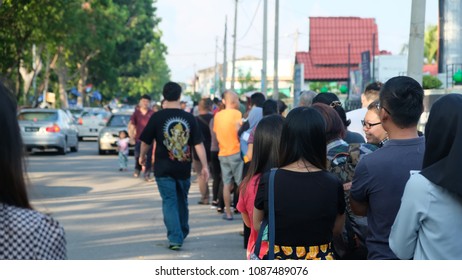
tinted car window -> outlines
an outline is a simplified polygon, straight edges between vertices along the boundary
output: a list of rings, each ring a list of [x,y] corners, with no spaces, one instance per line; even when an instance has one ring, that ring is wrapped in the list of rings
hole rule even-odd
[[[57,121],[58,119],[58,114],[55,112],[23,112],[18,115],[18,120],[33,121]]]
[[[107,126],[128,126],[129,121],[130,119],[130,115],[113,115],[110,119],[107,124]]]

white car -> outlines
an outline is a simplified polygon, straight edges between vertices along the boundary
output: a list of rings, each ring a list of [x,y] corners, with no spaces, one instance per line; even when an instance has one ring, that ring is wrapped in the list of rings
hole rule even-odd
[[[71,152],[77,152],[79,147],[78,136],[78,131],[73,119],[68,116],[62,109],[24,109],[19,112],[17,117],[21,132],[22,139],[27,151],[31,152],[34,148],[42,150],[49,149],[57,149],[60,154],[66,154],[70,147]]]
[[[101,108],[85,108],[78,120],[79,141],[86,137],[92,137],[96,138],[101,130],[105,125],[110,116],[110,113]]]

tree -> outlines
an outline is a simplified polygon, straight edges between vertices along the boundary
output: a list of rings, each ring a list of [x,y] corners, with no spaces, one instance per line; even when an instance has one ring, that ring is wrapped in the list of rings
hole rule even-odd
[[[37,0],[23,1],[5,0],[0,7],[0,55],[2,58],[0,61],[0,71],[7,79],[16,80],[15,91],[18,101],[21,95],[21,76],[26,79],[22,91],[23,95],[23,103],[27,102],[27,95],[31,80],[38,74],[38,67],[33,67],[32,66],[32,47],[34,44],[38,46],[37,61],[37,66],[41,63],[40,58],[41,52],[46,44],[52,40],[55,33],[59,33],[59,29],[63,19],[62,14],[68,1],[64,0]]]
[[[251,91],[255,91],[256,89],[255,85],[255,81],[252,79],[251,72],[249,69],[245,75],[243,71],[243,70],[239,68],[238,71],[238,81],[241,85],[241,93],[249,92]]]
[[[436,62],[437,58],[438,44],[438,27],[435,25],[428,25],[424,35],[424,56],[426,60],[426,63],[431,64],[435,62]]]
[[[32,0],[25,1],[12,0],[4,0],[0,8],[0,76],[6,77],[10,84],[15,81],[16,95],[26,100],[32,80],[37,79],[39,92],[58,89],[62,107],[67,107],[67,90],[76,85],[85,100],[84,87],[90,82],[109,99],[115,94],[131,95],[160,93],[162,85],[170,78],[170,71],[165,59],[167,48],[161,41],[162,32],[157,28],[160,20],[155,14],[156,9],[154,5],[156,1],[150,0]],[[35,63],[32,62],[34,44],[36,48]],[[37,99],[37,93],[33,99]]]

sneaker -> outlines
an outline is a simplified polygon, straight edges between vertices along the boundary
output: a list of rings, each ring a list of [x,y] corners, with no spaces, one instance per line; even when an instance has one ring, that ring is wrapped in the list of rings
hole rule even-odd
[[[140,171],[139,170],[135,170],[134,175],[133,173],[133,177],[138,178],[140,173]]]
[[[171,250],[177,251],[181,249],[181,245],[169,245],[168,249],[169,248]]]
[[[148,176],[145,176],[144,178],[146,182],[153,182],[154,180],[155,179]]]

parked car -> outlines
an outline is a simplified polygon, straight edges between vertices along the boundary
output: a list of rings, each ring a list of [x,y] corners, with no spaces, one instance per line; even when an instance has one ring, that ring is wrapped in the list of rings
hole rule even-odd
[[[78,120],[79,140],[81,140],[85,137],[98,137],[100,131],[105,125],[111,114],[102,108],[85,108]]]
[[[99,132],[98,141],[98,151],[100,155],[104,154],[110,151],[116,151],[117,146],[117,142],[119,139],[119,133],[122,129],[128,131],[128,124],[130,120],[131,114],[127,113],[116,113],[111,116],[103,129]],[[130,145],[129,148],[132,155],[134,151],[134,145]]]
[[[81,116],[83,112],[83,108],[70,108],[72,109],[67,109],[72,115],[74,119],[75,120],[77,121],[80,116]]]
[[[57,149],[60,154],[66,154],[69,148],[73,152],[77,152],[79,147],[78,138],[78,130],[74,121],[61,109],[24,109],[19,112],[17,117],[20,128],[23,141],[28,153],[34,148],[42,150],[47,149]]]

